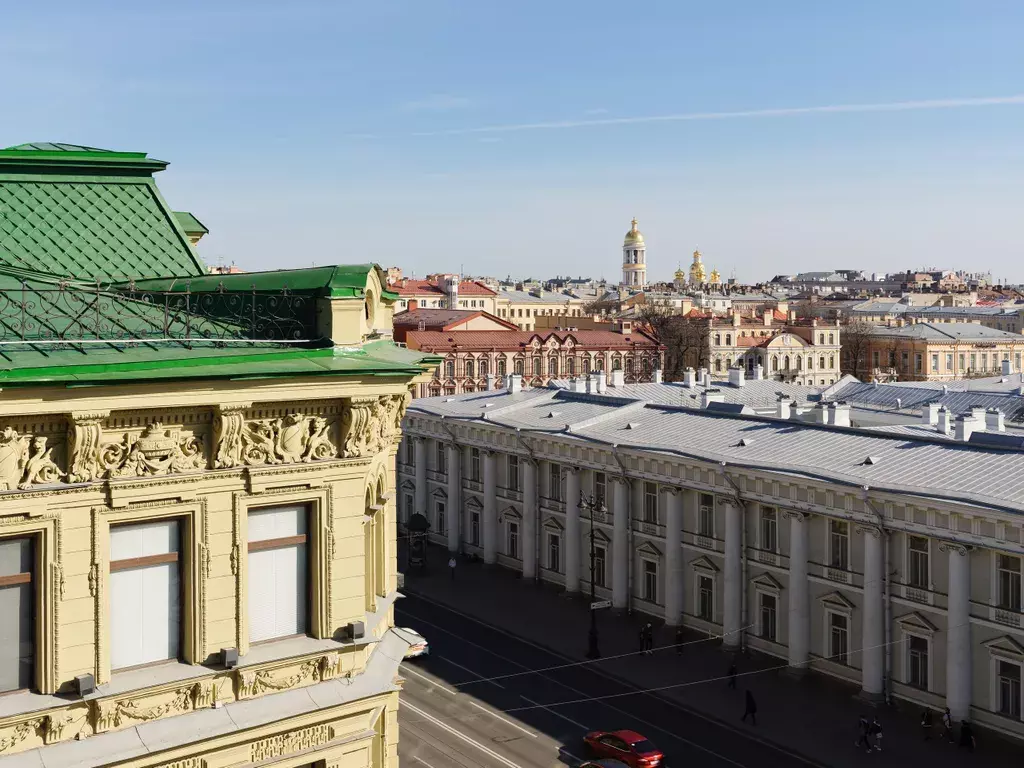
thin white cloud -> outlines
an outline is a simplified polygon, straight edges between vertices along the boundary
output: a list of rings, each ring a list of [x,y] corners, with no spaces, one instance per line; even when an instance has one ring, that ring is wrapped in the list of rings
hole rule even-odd
[[[435,94],[424,98],[407,102],[401,105],[402,110],[417,112],[443,112],[467,107],[470,103],[468,98],[447,94]]]
[[[1024,104],[1024,94],[1008,96],[905,101],[897,102],[832,105],[715,112],[699,112],[612,118],[509,124],[467,128],[458,128],[414,133],[415,136],[434,136],[494,133],[642,124],[651,123],[794,116],[799,115],[837,113],[863,113],[931,110]]]

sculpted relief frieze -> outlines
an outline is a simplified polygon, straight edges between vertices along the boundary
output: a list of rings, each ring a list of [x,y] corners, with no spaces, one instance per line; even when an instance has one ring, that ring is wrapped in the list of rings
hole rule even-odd
[[[346,458],[366,457],[374,455],[386,449],[400,438],[401,423],[411,397],[407,394],[376,397],[358,398],[354,397],[346,399],[342,420],[342,456]]]
[[[48,436],[22,434],[9,426],[0,431],[0,490],[26,490],[35,485],[53,484],[63,479],[65,475],[52,458],[53,447],[48,446]]]

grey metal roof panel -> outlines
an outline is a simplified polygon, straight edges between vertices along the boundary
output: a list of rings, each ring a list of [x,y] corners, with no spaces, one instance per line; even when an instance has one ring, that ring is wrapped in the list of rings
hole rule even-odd
[[[964,413],[976,405],[988,408],[999,408],[1011,420],[1024,415],[1024,398],[1011,391],[951,390],[944,393],[939,387],[916,387],[909,384],[898,386],[884,384],[874,385],[854,381],[837,388],[829,393],[831,399],[845,400],[856,406],[867,406],[889,410],[918,411],[929,403],[936,402],[947,407],[956,414]]]

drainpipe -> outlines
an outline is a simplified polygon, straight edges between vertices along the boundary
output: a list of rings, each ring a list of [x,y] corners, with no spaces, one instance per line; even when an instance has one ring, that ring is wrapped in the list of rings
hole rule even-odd
[[[521,437],[521,429],[517,427],[515,431],[516,438],[519,443],[527,452],[535,468],[534,472],[535,484],[534,495],[537,519],[534,526],[535,530],[533,544],[535,551],[534,555],[535,559],[534,576],[535,583],[539,585],[541,581],[541,531],[542,527],[541,523],[540,504],[541,473],[532,446]]]
[[[884,517],[875,506],[868,496],[871,487],[864,485],[862,495],[863,501],[875,516],[884,542],[884,636],[885,648],[884,661],[884,694],[886,703],[891,705],[892,661],[892,623],[891,536],[890,531],[886,528]]]
[[[626,468],[618,452],[618,445],[613,443],[612,448],[613,457],[619,465],[621,478],[627,487],[627,513],[628,535],[628,549],[627,558],[628,570],[627,593],[627,613],[631,615],[632,611],[634,584],[634,550],[635,538],[633,522],[633,489],[632,484],[627,474]]]
[[[458,443],[455,431],[446,423],[444,415],[440,415],[440,423],[451,439],[452,444],[456,449],[456,453],[459,464],[458,470],[459,474],[459,498],[454,501],[457,524],[459,531],[459,549],[460,555],[465,554],[464,543],[465,543],[464,514],[462,507],[462,485],[463,481],[462,472],[462,448]],[[450,465],[448,469],[449,474],[452,470]]]
[[[748,619],[748,564],[747,533],[748,521],[746,505],[741,497],[739,488],[726,471],[727,463],[723,461],[720,465],[720,474],[733,491],[735,500],[741,510],[741,548],[742,552],[741,561],[741,617],[740,648],[741,652],[746,650],[747,645],[746,640],[747,628],[749,624]]]

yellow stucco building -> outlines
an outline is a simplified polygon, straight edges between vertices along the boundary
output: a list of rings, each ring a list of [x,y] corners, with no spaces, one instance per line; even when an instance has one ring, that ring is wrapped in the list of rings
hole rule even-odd
[[[341,768],[397,766],[398,664],[408,644],[391,623],[396,592],[395,453],[410,389],[438,359],[399,348],[390,340],[393,295],[376,265],[208,276],[184,229],[160,195],[151,176],[167,165],[144,155],[38,143],[0,151],[0,421],[0,690],[0,766],[218,768],[259,765]]]

